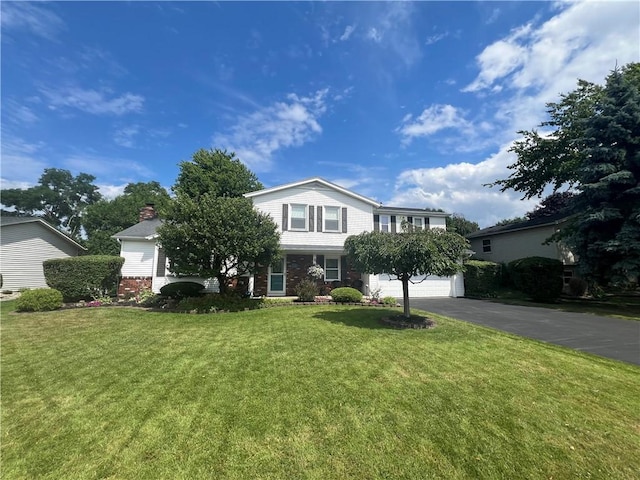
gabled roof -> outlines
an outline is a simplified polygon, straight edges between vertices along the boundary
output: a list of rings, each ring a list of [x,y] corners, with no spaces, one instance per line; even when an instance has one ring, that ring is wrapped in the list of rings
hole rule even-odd
[[[44,227],[60,237],[76,248],[86,251],[87,249],[63,232],[62,232],[41,218],[37,217],[9,216],[0,216],[0,227],[5,228],[3,227],[32,223],[40,224]]]
[[[481,237],[485,237],[510,232],[553,225],[557,225],[565,221],[570,217],[565,213],[558,214],[542,217],[527,221],[504,225],[489,227],[472,233],[466,236],[468,239]]]
[[[157,237],[157,228],[163,224],[162,220],[155,218],[154,219],[144,220],[122,231],[112,235],[112,238],[121,239],[151,240]]]
[[[243,194],[246,198],[251,198],[292,188],[306,186],[310,188],[314,186],[314,184],[326,187],[376,207],[380,207],[380,202],[356,193],[338,185],[330,182],[320,177],[312,177],[295,182]]]

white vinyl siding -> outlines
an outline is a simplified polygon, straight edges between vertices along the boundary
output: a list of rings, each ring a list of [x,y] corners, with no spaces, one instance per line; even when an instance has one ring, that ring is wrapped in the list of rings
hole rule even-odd
[[[56,258],[66,258],[78,255],[81,250],[39,222],[30,222],[3,226],[1,234],[0,257],[0,272],[3,276],[3,290],[17,290],[21,288],[42,288],[47,286],[44,276],[43,261]]]
[[[155,251],[156,246],[155,241],[149,240],[122,240],[121,247],[121,255],[125,260],[121,271],[123,277],[150,277],[154,276],[155,271],[154,267]]]
[[[325,206],[324,209],[324,231],[331,232],[336,232],[340,231],[340,207]]]

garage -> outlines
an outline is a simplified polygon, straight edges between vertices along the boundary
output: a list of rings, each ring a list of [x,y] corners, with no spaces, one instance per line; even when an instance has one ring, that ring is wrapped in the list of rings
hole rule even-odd
[[[464,283],[462,274],[458,274],[451,277],[443,277],[429,276],[423,282],[424,276],[411,277],[414,283],[409,283],[409,293],[410,297],[464,297]],[[381,274],[377,275],[371,275],[369,279],[370,292],[380,288],[382,297],[388,296],[399,297],[403,297],[402,286],[402,282],[398,280],[393,276],[386,274]]]

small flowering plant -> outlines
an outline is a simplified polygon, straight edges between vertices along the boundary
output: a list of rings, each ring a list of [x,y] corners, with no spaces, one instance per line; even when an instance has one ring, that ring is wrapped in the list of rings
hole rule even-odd
[[[319,279],[323,277],[324,275],[324,269],[319,265],[314,263],[314,264],[309,267],[307,271],[307,272],[311,277],[315,279]]]

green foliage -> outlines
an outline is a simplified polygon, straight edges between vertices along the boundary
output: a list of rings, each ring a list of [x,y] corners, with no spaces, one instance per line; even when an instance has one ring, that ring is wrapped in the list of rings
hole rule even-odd
[[[204,285],[200,283],[187,281],[181,281],[179,282],[173,282],[163,286],[160,290],[160,294],[165,297],[176,298],[195,297],[201,295],[204,288]]]
[[[464,277],[465,291],[465,296],[489,297],[494,296],[501,284],[502,280],[502,265],[493,262],[473,260],[465,261],[465,273]]]
[[[16,302],[16,311],[26,312],[49,311],[61,308],[63,303],[63,297],[61,292],[55,289],[47,288],[41,288],[24,291]]]
[[[397,300],[395,297],[391,296],[387,296],[382,299],[382,303],[385,305],[392,306],[396,306],[397,304]]]
[[[263,189],[262,185],[254,174],[237,158],[233,152],[229,153],[218,149],[200,149],[193,154],[191,161],[184,161],[179,164],[181,170],[173,189],[176,194],[183,195],[196,199],[206,194],[216,197],[240,197],[244,194],[253,191]]]
[[[8,207],[14,207],[19,215],[31,215],[40,216],[49,223],[59,228],[78,240],[81,230],[83,213],[88,206],[100,200],[101,196],[96,185],[92,183],[96,177],[85,173],[81,173],[75,177],[67,170],[52,168],[47,168],[41,176],[38,185],[25,189],[1,189],[2,204]]]
[[[83,220],[83,224],[88,237],[87,246],[91,254],[114,255],[119,255],[120,251],[119,243],[110,236],[133,225],[138,222],[140,209],[149,203],[154,204],[155,209],[162,214],[171,202],[168,192],[156,181],[146,183],[129,183],[124,189],[124,193],[111,200],[102,200],[87,207]]]
[[[497,222],[496,222],[495,226],[502,226],[515,224],[523,222],[526,222],[528,219],[525,217],[512,217],[514,218],[509,218],[503,219]]]
[[[315,301],[315,296],[319,294],[319,289],[316,282],[310,279],[306,279],[301,280],[295,288],[295,292],[298,297],[298,300],[302,302],[311,302]]]
[[[581,297],[585,295],[588,288],[588,283],[583,279],[579,277],[572,277],[569,282],[569,291],[570,295],[577,297]]]
[[[199,297],[183,298],[176,306],[176,310],[183,312],[212,313],[223,311],[228,312],[235,312],[247,310],[251,310],[261,308],[262,303],[262,299],[254,299],[232,294],[210,294]]]
[[[331,290],[330,295],[333,301],[340,303],[356,303],[361,302],[362,298],[362,293],[356,289],[351,287],[340,287]]]
[[[111,256],[98,256],[85,256],[45,260],[43,264],[44,275],[47,285],[60,291],[66,301],[85,300],[99,296],[104,296],[116,290],[119,272],[124,262],[124,258]]]
[[[446,227],[447,231],[458,233],[460,235],[465,236],[477,231],[481,229],[480,228],[477,222],[470,221],[466,219],[460,214],[454,213],[454,214],[446,218]]]
[[[229,278],[244,275],[255,270],[257,264],[268,265],[279,255],[279,236],[276,225],[270,216],[254,209],[251,200],[244,198],[217,197],[205,193],[196,200],[184,195],[179,195],[168,210],[164,224],[158,230],[160,243],[170,261],[171,272],[207,278],[216,277],[220,283],[221,293],[225,291]]]
[[[567,215],[571,213],[572,204],[575,193],[568,191],[563,192],[556,192],[546,197],[530,212],[526,213],[526,217],[530,220],[554,216],[554,215],[565,214]]]
[[[404,315],[408,318],[410,314],[408,290],[408,284],[411,278],[420,275],[425,277],[429,275],[450,276],[464,269],[461,263],[463,254],[468,247],[468,243],[461,235],[441,229],[429,229],[425,230],[393,234],[378,232],[367,232],[346,238],[344,248],[356,270],[365,273],[375,274],[386,273],[394,276],[403,282],[403,293]]]
[[[510,274],[516,288],[531,297],[535,302],[548,302],[556,300],[562,294],[563,282],[562,278],[563,272],[563,264],[558,260],[542,257],[528,257],[513,261],[508,264]]]

